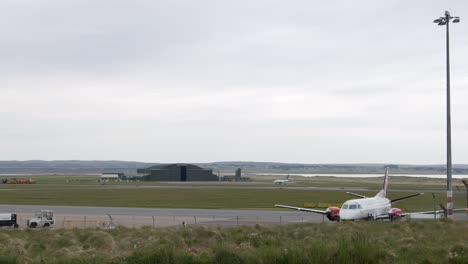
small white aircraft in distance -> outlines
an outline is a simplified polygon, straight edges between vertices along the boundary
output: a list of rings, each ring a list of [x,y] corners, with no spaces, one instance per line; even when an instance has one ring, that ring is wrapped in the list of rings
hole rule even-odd
[[[329,207],[325,210],[320,210],[305,208],[277,204],[274,206],[308,212],[316,213],[324,215],[331,221],[352,220],[373,220],[388,219],[392,221],[412,214],[440,214],[445,212],[446,210],[405,213],[399,208],[394,208],[390,205],[395,202],[421,195],[424,193],[419,193],[391,200],[387,198],[388,172],[388,168],[386,168],[384,179],[383,188],[373,197],[367,197],[363,195],[347,192],[348,194],[359,197],[361,199],[354,199],[344,202],[341,208],[335,207]],[[457,211],[468,210],[465,208],[458,209],[453,209],[453,211]]]
[[[289,174],[283,179],[278,179],[274,180],[274,182],[272,183],[279,184],[286,184],[290,181],[288,180],[290,176]]]

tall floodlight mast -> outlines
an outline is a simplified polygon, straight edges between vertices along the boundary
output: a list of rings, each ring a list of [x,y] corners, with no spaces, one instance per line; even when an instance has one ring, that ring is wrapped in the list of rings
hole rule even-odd
[[[450,102],[450,67],[449,44],[449,26],[450,22],[456,23],[460,22],[460,18],[451,16],[449,11],[445,11],[445,16],[434,20],[434,23],[436,23],[440,26],[446,26],[446,61],[447,91],[447,218],[453,219],[453,203],[452,180],[452,173],[451,140],[451,125]]]

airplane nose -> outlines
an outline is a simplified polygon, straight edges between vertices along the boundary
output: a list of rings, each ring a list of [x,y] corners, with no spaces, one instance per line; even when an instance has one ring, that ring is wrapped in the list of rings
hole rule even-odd
[[[343,219],[341,220],[346,219],[347,219],[347,213],[345,211],[341,210],[340,213],[340,219]]]
[[[342,210],[340,213],[340,219],[342,220],[346,220],[350,219],[350,216],[348,210]]]

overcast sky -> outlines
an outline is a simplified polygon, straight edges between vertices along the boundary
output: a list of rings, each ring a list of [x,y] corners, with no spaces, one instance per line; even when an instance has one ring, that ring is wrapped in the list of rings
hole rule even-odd
[[[449,1],[273,1],[227,1],[59,0],[2,0],[0,6],[0,160],[63,160],[67,159],[163,162],[268,161],[300,163],[375,163],[442,164],[446,163],[445,28],[431,23],[447,10],[461,18],[461,23],[451,25],[452,123],[453,163],[468,163],[468,4],[467,0]]]

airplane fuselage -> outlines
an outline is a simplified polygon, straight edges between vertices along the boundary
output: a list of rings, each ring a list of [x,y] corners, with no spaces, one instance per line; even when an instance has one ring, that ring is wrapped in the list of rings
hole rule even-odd
[[[279,184],[284,184],[288,183],[288,180],[275,180],[274,183]]]
[[[371,197],[369,198],[353,199],[345,202],[342,206],[339,213],[340,219],[345,221],[349,220],[374,219],[377,216],[383,215],[388,213],[391,208],[391,202],[389,199],[381,197]]]
[[[342,221],[363,220],[381,220],[388,219],[391,221],[413,214],[411,213],[405,213],[399,208],[392,208],[392,203],[424,194],[423,193],[419,193],[406,196],[390,200],[387,197],[388,175],[388,168],[386,168],[384,179],[383,188],[373,197],[368,197],[359,194],[348,192],[347,193],[361,198],[357,199],[347,200],[340,208],[332,206],[324,210],[291,206],[287,205],[276,204],[275,206],[278,207],[302,211],[321,214],[326,216],[331,221],[337,221],[344,220]],[[443,211],[436,211],[414,212],[412,213],[428,214],[445,213],[445,207]],[[457,211],[468,210],[467,208],[456,208]]]

